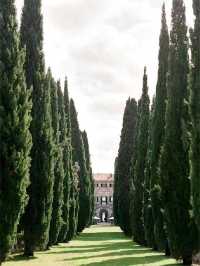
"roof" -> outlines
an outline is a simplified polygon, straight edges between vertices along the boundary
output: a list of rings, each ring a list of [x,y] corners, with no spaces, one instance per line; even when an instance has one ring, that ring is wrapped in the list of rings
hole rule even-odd
[[[97,181],[114,181],[114,177],[113,174],[97,173],[99,174],[94,174],[94,180]]]

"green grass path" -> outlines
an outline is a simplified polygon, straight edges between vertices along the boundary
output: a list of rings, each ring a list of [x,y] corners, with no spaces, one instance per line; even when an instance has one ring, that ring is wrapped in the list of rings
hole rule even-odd
[[[37,252],[34,259],[28,260],[24,260],[20,255],[9,258],[11,259],[2,266],[130,266],[134,265],[141,266],[175,266],[179,265],[172,259],[168,259],[161,254],[135,244],[129,239],[125,237],[118,227],[110,226],[94,226],[88,229],[87,229],[77,238],[68,244],[61,244],[46,252]]]

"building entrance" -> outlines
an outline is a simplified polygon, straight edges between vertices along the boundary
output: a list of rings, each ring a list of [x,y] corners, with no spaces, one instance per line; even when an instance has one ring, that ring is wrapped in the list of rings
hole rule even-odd
[[[100,220],[103,224],[103,222],[108,222],[108,211],[106,209],[102,209],[101,211],[100,209]]]

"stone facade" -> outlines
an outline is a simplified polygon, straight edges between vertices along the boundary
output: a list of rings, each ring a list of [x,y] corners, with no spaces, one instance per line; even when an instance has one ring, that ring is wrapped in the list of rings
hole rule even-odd
[[[108,222],[109,218],[113,217],[113,192],[114,182],[114,178],[112,174],[94,174],[95,192],[94,191],[95,199],[95,216],[99,218],[101,222]]]

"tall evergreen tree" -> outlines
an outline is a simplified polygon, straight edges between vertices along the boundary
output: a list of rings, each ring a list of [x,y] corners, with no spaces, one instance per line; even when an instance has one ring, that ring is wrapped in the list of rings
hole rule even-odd
[[[71,129],[70,112],[70,101],[69,97],[68,82],[67,77],[65,78],[64,89],[64,104],[65,114],[66,122],[67,134],[68,140],[69,138],[71,143]]]
[[[88,225],[90,214],[90,195],[89,190],[90,186],[90,182],[86,167],[86,162],[83,141],[79,127],[78,119],[77,118],[77,114],[73,100],[71,100],[70,103],[71,129],[72,127],[72,156],[74,165],[78,164],[79,168],[79,173],[78,171],[79,179],[79,184],[80,188],[79,197],[79,203],[78,224],[77,231],[82,232],[84,228]]]
[[[140,113],[141,107],[141,99],[140,99],[137,104],[137,116],[136,129],[136,133],[134,143],[134,151],[135,151],[132,155],[131,161],[130,176],[130,207],[129,211],[130,215],[130,223],[132,232],[133,234],[134,220],[134,200],[135,188],[134,183],[135,169],[135,165],[137,160],[138,148],[138,143],[139,125],[140,117],[141,111]]]
[[[53,168],[53,137],[51,116],[50,93],[50,87],[51,79],[47,76],[43,84],[43,88],[40,101],[39,112],[40,116],[35,123],[39,132],[37,132],[37,141],[33,146],[32,151],[31,180],[31,184],[28,190],[29,196],[29,202],[26,208],[24,218],[24,234],[25,248],[24,252],[25,256],[32,256],[35,249],[45,250],[49,241],[49,232],[52,212],[53,192],[54,179]],[[38,177],[38,172],[40,174]],[[31,132],[35,132],[35,130]]]
[[[151,183],[151,198],[153,211],[154,225],[154,232],[156,247],[159,251],[167,250],[167,243],[166,234],[164,228],[163,206],[161,198],[161,178],[159,174],[159,161],[162,147],[164,139],[165,119],[166,108],[167,98],[167,79],[168,67],[169,45],[169,37],[167,24],[166,20],[165,5],[163,5],[162,16],[162,24],[160,36],[159,66],[158,71],[158,78],[156,90],[155,109],[152,120],[152,149],[150,161],[151,169],[151,177],[150,175]]]
[[[193,224],[191,218],[191,213],[192,209],[190,201],[191,201],[191,197],[189,173],[189,152],[190,144],[189,133],[190,119],[188,109],[188,72],[189,68],[188,63],[188,45],[187,30],[185,12],[185,8],[183,0],[173,0],[172,17],[172,28],[170,36],[169,61],[168,95],[168,99],[166,113],[166,122],[164,144],[161,156],[161,174],[162,194],[164,203],[168,237],[172,256],[178,259],[183,259],[184,265],[192,265],[192,256],[194,245]]]
[[[146,68],[145,66],[143,81],[143,89],[142,96],[140,100],[139,115],[138,131],[137,138],[137,152],[134,173],[134,190],[133,194],[134,196],[133,200],[132,213],[133,220],[132,221],[133,236],[135,241],[140,244],[146,244],[145,239],[143,212],[144,192],[145,167],[147,153],[148,139],[148,135],[149,113],[149,108],[150,102],[148,94],[147,76],[146,72]]]
[[[67,242],[73,239],[74,235],[75,237],[77,233],[78,220],[79,202],[79,178],[76,167],[74,166],[72,166],[72,176],[70,188],[69,201],[69,228],[67,233],[66,240]]]
[[[197,0],[193,0],[193,7],[195,18],[194,30],[191,31],[192,51],[192,60],[191,83],[191,103],[192,125],[192,135],[191,158],[191,170],[192,190],[193,200],[194,212],[196,223],[198,227],[199,233],[199,240],[200,238],[200,163],[199,161],[200,155],[200,107],[199,103],[200,97],[200,2]]]
[[[50,227],[49,238],[49,246],[50,246],[57,243],[59,234],[62,226],[62,218],[63,196],[63,188],[64,174],[63,159],[63,155],[62,142],[60,142],[60,123],[58,105],[58,90],[56,82],[55,82],[51,76],[51,74],[49,71],[48,75],[50,75],[51,81],[51,98],[52,120],[53,133],[54,145],[54,191],[52,211],[52,215]]]
[[[73,192],[74,198],[73,196],[74,201],[73,208],[72,208],[74,216],[74,220],[73,224],[71,221],[72,226],[71,226],[73,230],[72,229],[71,233],[74,232],[74,235],[72,236],[76,236],[78,233],[78,227],[79,209],[79,202],[80,184],[79,173],[80,169],[78,164],[74,164],[76,165],[73,165]]]
[[[119,191],[118,178],[118,168],[117,164],[118,160],[118,157],[115,158],[114,171],[114,184],[113,201],[113,211],[115,224],[116,226],[119,225],[119,214],[118,212],[119,210],[118,205],[119,207],[118,202],[119,197],[118,195]]]
[[[86,162],[86,167],[90,182],[90,186],[89,190],[90,196],[90,209],[89,224],[87,225],[91,225],[92,221],[93,214],[94,210],[94,183],[92,171],[91,161],[90,156],[90,152],[88,138],[86,131],[83,131],[82,133],[82,137],[84,146]]]
[[[24,65],[25,60],[24,56],[24,52],[20,47],[19,37],[16,19],[16,11],[13,0],[0,0],[0,7],[0,79],[1,77],[0,86],[0,158],[0,264],[4,261],[14,243],[16,237],[17,227],[21,216],[27,203],[27,197],[26,190],[29,183],[30,154],[31,144],[31,136],[29,130],[31,119],[31,112],[30,91],[28,91],[25,84]]]
[[[124,114],[123,122],[123,126],[121,134],[121,139],[118,154],[117,172],[118,174],[118,213],[119,225],[126,235],[131,236],[132,232],[130,224],[130,177],[131,159],[133,155],[134,151],[134,142],[136,133],[137,111],[137,102],[133,99],[129,98],[126,103],[126,106]]]
[[[95,185],[93,177],[93,171],[91,174],[91,185],[90,200],[90,212],[89,225],[90,227],[93,223],[93,218],[95,211],[95,195],[94,197],[95,193],[94,195],[95,191]]]
[[[144,191],[144,203],[143,210],[144,220],[145,238],[147,245],[148,246],[154,248],[152,249],[156,249],[154,234],[154,221],[153,216],[152,203],[150,195],[151,181],[151,171],[152,171],[150,162],[151,158],[152,148],[152,119],[154,115],[155,109],[155,98],[153,98],[153,102],[152,104],[149,122],[149,128],[148,145],[148,149],[146,157],[145,168],[145,172]]]
[[[58,82],[58,103],[60,118],[60,141],[63,151],[63,165],[64,171],[63,190],[63,194],[64,192],[63,199],[63,203],[62,214],[63,224],[60,232],[59,239],[60,242],[66,242],[67,234],[67,233],[69,229],[69,200],[70,180],[70,160],[69,145],[67,136],[67,132],[68,128],[67,127],[65,111],[64,96],[62,92],[60,82]]]
[[[43,49],[43,21],[41,13],[41,0],[25,0],[22,16],[21,31],[21,45],[26,48],[26,57],[25,64],[26,80],[28,89],[32,89],[32,102],[33,102],[31,130],[33,141],[33,145],[31,153],[32,160],[30,176],[31,182],[28,192],[30,199],[23,219],[24,227],[24,233],[25,249],[24,254],[27,256],[32,256],[34,251],[36,248],[45,249],[47,245],[48,241],[49,230],[51,217],[53,192],[53,152],[52,129],[51,113],[50,90],[50,82],[49,77],[45,77],[45,73]]]
[[[69,151],[69,169],[70,179],[69,186],[70,184],[69,191],[69,213],[68,230],[67,234],[66,239],[67,242],[71,240],[76,234],[77,230],[77,208],[79,203],[78,202],[78,178],[74,168],[73,169],[72,154],[71,131],[70,110],[70,105],[68,87],[68,82],[66,77],[65,81],[64,92],[64,100],[65,114],[67,130],[67,136]]]

